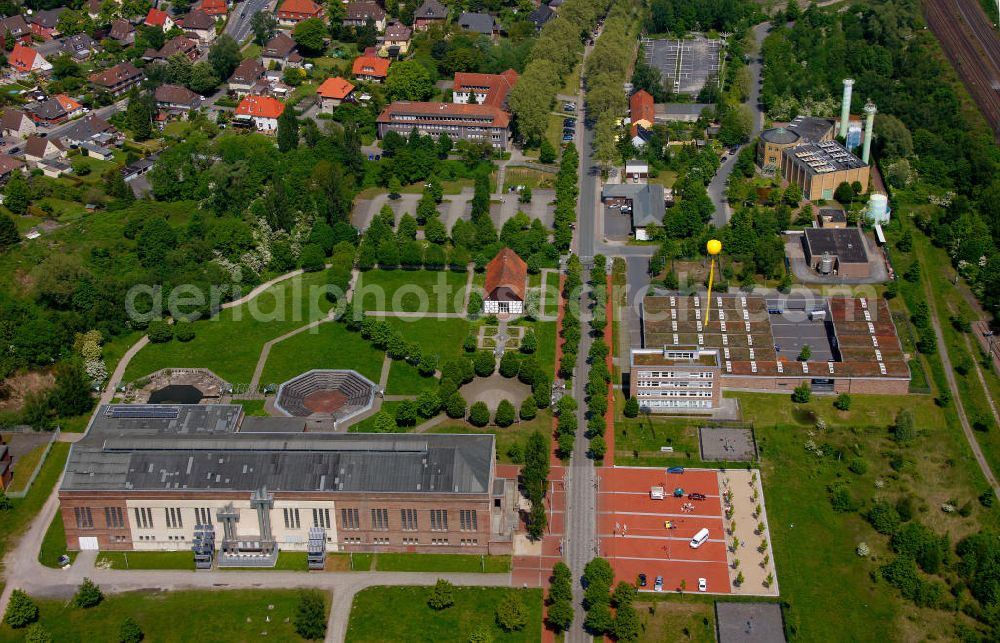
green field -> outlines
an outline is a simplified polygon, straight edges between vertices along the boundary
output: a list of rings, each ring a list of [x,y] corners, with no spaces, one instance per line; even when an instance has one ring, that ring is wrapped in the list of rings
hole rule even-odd
[[[242,405],[245,416],[257,416],[261,417],[269,415],[265,410],[265,400],[261,399],[233,399],[230,403]]]
[[[9,492],[23,492],[47,448],[48,444],[41,444],[19,458],[16,464],[17,475],[13,479],[10,486],[7,490]]]
[[[374,414],[348,427],[348,431],[362,433],[369,432],[373,432],[375,428],[375,419],[378,414]],[[394,416],[396,409],[400,403],[395,401],[383,401],[382,405],[380,410],[388,413]],[[411,429],[407,428],[400,428],[399,431],[404,432]]]
[[[555,375],[556,331],[557,322],[535,322],[521,321],[517,324],[534,330],[538,343],[538,348],[534,354],[534,358],[542,369],[551,377]]]
[[[60,513],[57,513],[54,517],[47,530],[41,546],[38,559],[41,564],[51,568],[59,568],[58,560],[61,555],[65,554],[69,556],[72,561],[76,556],[76,552],[71,552],[67,550],[64,522]]]
[[[87,643],[99,641],[117,641],[119,628],[126,616],[133,618],[144,632],[146,641],[187,643],[192,641],[205,642],[222,642],[262,640],[262,632],[267,631],[266,640],[285,641],[301,640],[296,634],[293,623],[299,600],[299,592],[295,590],[264,590],[247,589],[238,591],[176,591],[170,592],[148,591],[108,595],[96,608],[79,609],[62,600],[39,600],[40,622],[51,636],[51,640],[61,643]],[[24,641],[22,632],[0,624],[0,642]]]
[[[375,570],[382,571],[432,572],[451,573],[508,573],[511,568],[511,556],[488,556],[453,554],[382,553],[375,555],[374,560]]]
[[[400,330],[405,339],[420,344],[423,350],[431,352],[439,357],[439,364],[463,355],[462,344],[470,329],[470,324],[463,319],[453,318],[426,318],[417,320],[400,318],[387,318],[392,325]],[[391,367],[386,393],[392,395],[416,395],[433,383],[433,379],[421,377],[416,368],[403,361],[394,361]]]
[[[516,589],[467,587],[455,588],[455,605],[440,611],[432,610],[426,603],[431,588],[421,587],[389,587],[382,586],[368,588],[355,595],[345,640],[352,642],[383,641],[467,641],[472,633],[481,628],[487,630],[493,642],[537,641],[541,635],[542,603],[542,591],[537,589]],[[509,633],[503,631],[495,623],[495,607],[508,592],[518,592],[528,610],[528,623],[524,629]]]
[[[553,428],[552,423],[553,416],[550,410],[546,409],[539,411],[535,419],[528,421],[518,421],[509,427],[503,428],[492,426],[478,428],[461,419],[454,420],[448,419],[428,430],[428,433],[486,433],[493,434],[496,438],[496,450],[498,461],[502,463],[513,463],[508,453],[513,444],[519,444],[523,449],[529,435],[537,430],[547,437],[550,436]]]
[[[300,333],[273,346],[262,374],[261,384],[281,383],[311,369],[354,369],[377,384],[380,375],[384,353],[376,349],[358,333],[348,331],[344,324],[337,322],[328,322]]]
[[[113,569],[166,570],[195,570],[193,553],[187,549],[180,551],[152,551],[148,552],[138,551],[123,552],[117,551],[106,551],[98,553],[97,566],[106,565]]]
[[[468,274],[463,272],[418,270],[414,271],[396,270],[372,270],[359,275],[352,301],[355,308],[360,307],[365,311],[420,312],[464,312],[464,294]]]
[[[249,382],[264,343],[272,339],[324,316],[331,306],[319,289],[326,284],[326,272],[304,274],[287,280],[273,286],[242,306],[224,310],[214,319],[195,322],[193,326],[196,334],[194,339],[187,343],[174,340],[160,344],[149,344],[134,357],[126,371],[125,380],[132,381],[162,368],[173,367],[199,367],[208,368],[227,381],[236,384]]]

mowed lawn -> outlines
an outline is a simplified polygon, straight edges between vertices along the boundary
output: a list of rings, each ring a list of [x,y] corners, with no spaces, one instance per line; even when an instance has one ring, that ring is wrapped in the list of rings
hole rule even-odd
[[[445,313],[464,311],[464,296],[467,280],[467,272],[417,270],[413,271],[401,270],[373,270],[359,274],[352,301],[356,309],[359,305],[364,311],[375,311]]]
[[[387,318],[390,323],[401,332],[406,340],[418,343],[423,350],[438,356],[440,364],[463,355],[463,343],[470,330],[470,325],[465,319],[451,318],[429,318],[416,320],[404,318]],[[416,368],[401,360],[396,360],[391,367],[386,393],[392,395],[415,395],[433,384],[432,378],[421,377]]]
[[[462,587],[454,589],[455,604],[441,611],[432,610],[426,603],[431,591],[430,587],[393,587],[379,586],[363,590],[354,597],[346,638],[347,642],[401,641],[414,642],[467,641],[476,630],[484,629],[495,643],[537,641],[541,635],[542,605],[542,592],[538,589],[525,589]],[[497,627],[495,619],[495,609],[508,592],[519,592],[528,612],[528,624],[521,630],[508,633]]]
[[[261,384],[279,384],[311,369],[354,369],[377,384],[380,375],[384,353],[376,349],[358,333],[348,331],[345,325],[339,322],[327,322],[307,330],[276,344],[272,347],[262,375]]]
[[[38,600],[41,623],[55,641],[62,643],[88,643],[100,641],[117,641],[119,628],[126,617],[134,618],[144,632],[146,641],[186,643],[196,641],[200,643],[267,640],[282,641],[301,641],[294,629],[294,620],[299,600],[299,592],[295,590],[246,590],[236,591],[213,591],[133,592],[109,595],[96,607],[88,609],[74,608],[68,601]],[[0,642],[24,641],[23,630],[13,630],[6,625],[0,625]]]
[[[193,324],[196,337],[188,342],[180,342],[175,339],[161,344],[149,344],[133,358],[125,374],[125,381],[132,381],[162,368],[205,367],[232,384],[249,383],[264,343],[316,319],[324,317],[332,305],[325,297],[322,288],[326,283],[326,272],[322,271],[298,276],[274,285],[246,304],[222,311],[215,319],[198,321]]]

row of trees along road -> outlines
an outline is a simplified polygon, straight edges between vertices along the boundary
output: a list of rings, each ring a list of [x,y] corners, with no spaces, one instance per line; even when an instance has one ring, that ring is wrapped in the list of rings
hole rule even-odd
[[[605,15],[611,0],[567,0],[560,8],[558,16],[546,24],[532,49],[528,64],[518,83],[511,92],[509,102],[518,135],[529,147],[540,143],[546,131],[553,102],[558,89],[562,87],[566,76],[574,69],[583,50],[585,33],[593,31],[600,16]]]
[[[637,0],[627,0],[623,2],[616,2],[610,12],[601,35],[587,59],[584,72],[587,86],[587,118],[596,124],[594,139],[594,157],[603,164],[611,164],[617,157],[616,124],[625,114],[627,107],[626,97],[622,90],[623,79],[628,78],[636,48],[636,40],[639,30],[641,7]]]

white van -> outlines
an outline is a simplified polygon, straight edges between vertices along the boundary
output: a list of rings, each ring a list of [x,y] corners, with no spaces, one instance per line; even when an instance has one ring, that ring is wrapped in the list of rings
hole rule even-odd
[[[698,548],[708,540],[709,536],[709,531],[707,528],[703,528],[697,532],[690,542],[690,547],[694,549]]]
[[[654,500],[663,500],[665,497],[665,491],[663,487],[659,486],[653,486],[650,490],[650,498]]]

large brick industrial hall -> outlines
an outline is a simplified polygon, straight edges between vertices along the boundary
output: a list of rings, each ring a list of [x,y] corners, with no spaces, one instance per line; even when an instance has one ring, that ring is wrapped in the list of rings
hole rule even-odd
[[[479,554],[510,554],[517,520],[517,481],[495,476],[495,439],[493,435],[305,433],[301,418],[245,418],[241,405],[104,405],[98,410],[84,438],[72,447],[59,495],[69,549],[115,550],[202,550],[207,559],[217,555],[219,564],[273,566],[279,550],[309,551],[320,557],[327,551],[461,552]]]

